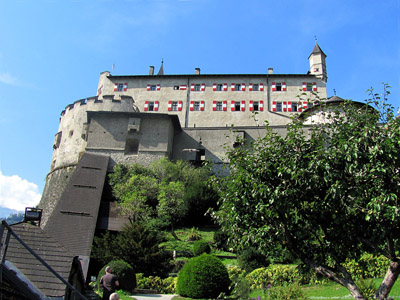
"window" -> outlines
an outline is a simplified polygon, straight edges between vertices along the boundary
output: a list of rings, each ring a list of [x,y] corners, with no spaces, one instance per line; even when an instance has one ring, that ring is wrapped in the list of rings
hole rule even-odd
[[[174,86],[174,90],[179,90],[179,86]]]
[[[277,102],[276,105],[276,111],[278,112],[282,112],[282,103],[281,102]]]
[[[178,111],[178,102],[172,102],[172,109],[170,110],[174,111]]]
[[[154,102],[149,102],[148,107],[148,111],[154,111]]]
[[[156,85],[151,85],[150,88],[151,91],[156,91]]]
[[[223,109],[222,101],[218,101],[217,103],[216,101],[216,110],[218,111],[222,111]]]
[[[216,89],[218,91],[223,91],[223,85],[221,84],[217,84]]]
[[[306,90],[307,91],[313,91],[313,84],[311,83],[307,83]]]
[[[292,110],[292,112],[297,112],[298,110],[298,108],[297,103],[293,102],[292,102],[291,106]]]
[[[259,84],[253,84],[253,89],[251,90],[255,91],[259,91]]]
[[[235,91],[241,91],[241,84],[235,84]]]
[[[241,109],[241,103],[239,101],[235,101],[237,102],[234,102],[234,111],[240,111]]]
[[[200,111],[200,102],[196,101],[195,103],[194,101],[194,111]]]
[[[259,102],[258,101],[254,101],[253,104],[253,111],[259,111]]]
[[[280,83],[276,83],[276,91],[282,91],[282,84]]]
[[[195,84],[194,89],[194,91],[200,91],[201,89],[201,85],[199,84]]]
[[[117,91],[123,91],[124,85],[122,84],[118,84]]]

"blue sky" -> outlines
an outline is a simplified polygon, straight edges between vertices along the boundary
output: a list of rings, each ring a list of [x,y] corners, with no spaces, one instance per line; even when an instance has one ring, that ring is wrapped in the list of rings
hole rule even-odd
[[[60,112],[70,103],[96,94],[99,74],[115,65],[114,75],[148,74],[149,65],[154,65],[157,71],[163,57],[165,74],[192,74],[197,66],[203,74],[246,73],[267,73],[268,67],[274,67],[274,73],[306,73],[309,67],[308,57],[314,46],[316,36],[320,46],[327,55],[328,96],[332,96],[334,88],[339,97],[361,101],[368,97],[366,90],[372,87],[381,92],[381,81],[392,85],[390,101],[395,107],[400,107],[400,0],[371,1],[313,0],[272,1],[268,0],[114,0],[34,0],[0,0],[0,165],[0,206],[18,209],[38,203],[50,165],[53,139],[57,131]]]

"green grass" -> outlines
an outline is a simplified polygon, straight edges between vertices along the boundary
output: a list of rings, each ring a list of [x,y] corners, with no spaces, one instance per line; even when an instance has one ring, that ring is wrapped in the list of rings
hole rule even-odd
[[[309,285],[303,286],[303,290],[306,296],[310,299],[327,299],[344,300],[353,299],[347,289],[340,285],[332,282],[324,284],[316,285]],[[396,282],[390,294],[393,298],[400,298],[400,282]],[[263,290],[255,290],[250,294],[249,299],[253,298],[257,299],[258,295],[263,300]],[[377,288],[383,279],[379,278],[374,280]]]

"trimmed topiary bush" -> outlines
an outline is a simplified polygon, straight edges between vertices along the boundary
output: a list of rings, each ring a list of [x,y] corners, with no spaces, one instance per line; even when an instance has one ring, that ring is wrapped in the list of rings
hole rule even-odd
[[[119,285],[118,289],[126,290],[129,291],[133,291],[136,287],[136,275],[133,269],[129,264],[122,260],[115,260],[110,262],[101,269],[98,274],[97,283],[97,287],[99,287],[100,278],[104,275],[105,275],[105,268],[108,266],[112,267],[111,268],[111,273],[117,276],[120,285]]]
[[[222,293],[228,294],[231,281],[230,281],[227,269],[219,259],[209,254],[203,254],[194,258],[193,258],[186,263],[178,275],[177,290],[178,294],[184,297],[188,297],[197,299],[202,298],[217,298]]]
[[[254,248],[253,247],[249,247],[241,252],[238,257],[238,261],[239,267],[243,269],[247,272],[249,273],[256,269],[263,267],[268,267],[270,263],[270,262],[266,256],[262,254]]]
[[[198,256],[204,253],[210,254],[211,250],[210,246],[209,245],[206,241],[202,240],[200,240],[195,242],[194,242],[193,246],[193,250],[194,256]]]

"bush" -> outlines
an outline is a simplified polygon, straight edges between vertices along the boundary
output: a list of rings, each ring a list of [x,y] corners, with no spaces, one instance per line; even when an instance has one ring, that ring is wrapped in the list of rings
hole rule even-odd
[[[253,247],[249,247],[241,252],[238,257],[238,262],[239,266],[247,272],[249,273],[254,270],[258,268],[265,267],[269,266],[270,263],[266,256],[265,256],[258,251],[254,248]]]
[[[111,268],[111,273],[117,276],[120,286],[119,284],[119,289],[121,289],[129,291],[133,291],[136,287],[136,275],[133,269],[129,264],[122,260],[115,260],[110,262],[102,268],[99,272],[97,280],[97,287],[99,287],[100,278],[104,275],[105,275],[105,268],[108,266],[112,267]]]
[[[301,283],[302,277],[296,266],[292,265],[271,265],[266,268],[260,268],[253,271],[249,274],[246,277],[249,282],[252,289],[263,289],[270,285],[274,286],[291,284],[296,283]]]
[[[225,251],[228,250],[228,235],[221,230],[219,230],[214,233],[214,242],[217,249]]]
[[[236,298],[241,299],[245,299],[249,298],[250,291],[250,285],[247,279],[246,278],[246,271],[245,271],[241,269],[236,266],[232,266],[227,268],[228,270],[229,277],[231,281],[230,291]]]
[[[365,253],[357,260],[346,260],[344,265],[351,275],[352,275],[353,279],[357,280],[369,278],[375,278],[384,277],[389,266],[389,259],[383,256],[375,256],[369,253]]]
[[[188,234],[188,238],[187,236],[188,241],[196,241],[201,240],[202,237],[200,233],[197,229],[193,227]]]
[[[145,277],[144,278],[143,273],[139,273],[138,275],[137,273],[137,288],[144,289],[150,289],[155,290],[159,293],[164,294],[172,294],[176,293],[176,289],[177,279],[176,277],[168,277],[164,279],[161,278],[157,276],[153,276]]]
[[[200,240],[195,242],[194,242],[193,246],[193,250],[194,256],[198,256],[204,253],[210,254],[211,250],[210,246],[209,245],[206,241],[202,240]]]
[[[178,294],[184,297],[188,297],[197,299],[200,298],[217,298],[222,293],[229,294],[229,287],[231,282],[226,268],[218,258],[208,254],[203,254],[194,258],[193,258],[186,263],[178,275],[177,290]]]

